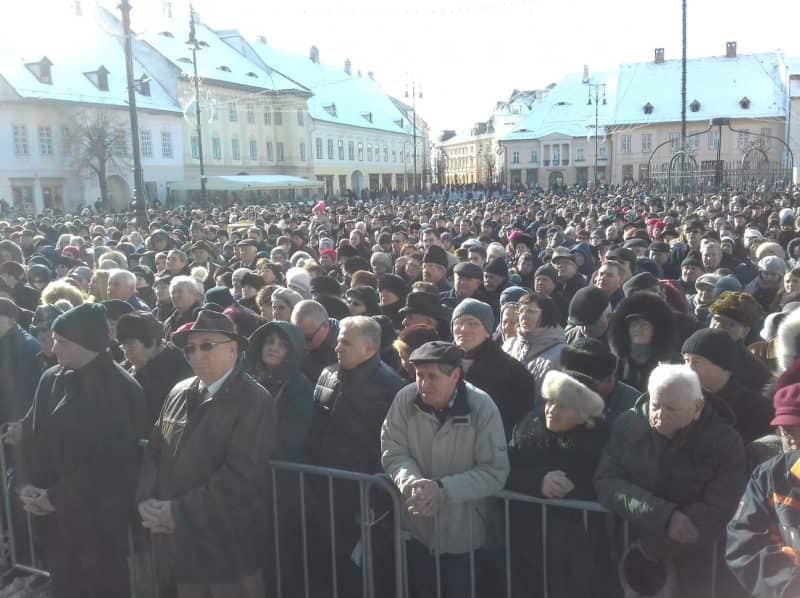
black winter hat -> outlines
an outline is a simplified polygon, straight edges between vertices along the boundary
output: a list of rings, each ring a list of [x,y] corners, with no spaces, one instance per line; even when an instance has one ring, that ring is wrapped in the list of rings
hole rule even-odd
[[[469,278],[482,280],[483,276],[483,270],[477,265],[470,262],[459,262],[454,268],[454,273],[463,278]]]
[[[609,299],[607,294],[597,287],[589,286],[585,286],[577,291],[570,302],[569,306],[568,322],[573,325],[582,325],[586,326],[595,323],[609,306]]]
[[[336,279],[330,276],[317,276],[310,281],[310,288],[312,296],[316,296],[327,295],[337,297],[341,297],[341,285]]]
[[[654,275],[649,272],[642,272],[632,277],[622,285],[625,298],[636,292],[641,291],[649,291],[659,286],[659,281]]]
[[[485,271],[489,273],[494,274],[503,278],[508,278],[508,266],[504,258],[500,257],[497,257],[490,260],[486,266]]]
[[[682,353],[698,355],[708,360],[719,367],[730,372],[735,372],[741,367],[740,352],[740,347],[724,330],[704,328],[695,332],[683,343]]]
[[[544,264],[538,268],[535,272],[535,278],[541,276],[545,276],[551,278],[555,284],[558,278],[558,273],[556,269],[550,264]]]
[[[394,274],[388,274],[388,273],[380,276],[378,280],[378,290],[386,290],[393,293],[403,300],[408,293],[408,286],[405,280],[401,276]]]
[[[432,263],[437,264],[447,269],[449,265],[447,254],[441,247],[434,245],[426,250],[423,256],[422,263]]]
[[[133,307],[125,301],[114,299],[101,302],[106,312],[106,318],[113,321],[118,320],[122,315],[130,313],[134,311]]]
[[[109,331],[107,321],[107,313],[104,305],[92,303],[84,303],[69,310],[55,319],[52,328],[53,332],[91,351],[99,353],[103,352],[109,347]]]
[[[225,308],[231,306],[234,302],[233,296],[227,287],[214,287],[206,291],[204,300],[208,303],[215,303]]]
[[[561,353],[560,362],[561,369],[579,372],[597,381],[605,380],[614,373],[617,366],[617,359],[611,352],[606,344],[594,338],[581,338],[566,346]]]

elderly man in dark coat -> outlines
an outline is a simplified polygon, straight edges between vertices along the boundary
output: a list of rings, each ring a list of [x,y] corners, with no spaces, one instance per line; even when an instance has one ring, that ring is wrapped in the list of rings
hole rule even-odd
[[[201,309],[190,328],[173,335],[173,343],[183,350],[195,375],[175,385],[168,397],[150,438],[139,481],[137,500],[144,527],[150,530],[159,578],[177,585],[178,598],[213,597],[264,598],[264,586],[262,572],[268,517],[266,482],[267,468],[275,437],[275,406],[272,396],[243,370],[240,354],[247,347],[247,340],[237,334],[233,322],[223,314]]]
[[[26,485],[19,490],[24,509],[42,520],[45,557],[56,597],[127,596],[129,591],[127,563],[128,549],[128,531],[136,481],[138,458],[138,440],[145,427],[144,406],[141,387],[113,361],[108,351],[109,337],[105,309],[97,304],[83,304],[59,316],[53,323],[54,351],[59,363],[43,374],[31,408],[22,423],[22,450]]]
[[[742,440],[735,430],[704,399],[698,377],[688,366],[663,364],[656,367],[649,377],[649,400],[642,398],[636,406],[618,417],[595,474],[595,487],[599,500],[605,507],[631,524],[639,542],[627,554],[622,567],[624,581],[640,594],[655,595],[669,577],[667,571],[674,567],[681,597],[707,598],[711,593],[713,544],[720,539],[727,523],[733,514],[745,485],[745,460]]]

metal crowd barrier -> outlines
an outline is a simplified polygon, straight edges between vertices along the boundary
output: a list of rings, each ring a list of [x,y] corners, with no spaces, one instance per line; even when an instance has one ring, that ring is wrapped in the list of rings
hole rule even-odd
[[[412,535],[402,527],[405,506],[399,492],[387,476],[365,474],[296,463],[273,461],[270,467],[271,493],[272,555],[274,570],[273,587],[276,598],[318,598],[315,588],[326,587],[329,598],[357,598],[340,590],[342,554],[337,545],[337,488],[353,487],[357,492],[357,521],[352,522],[359,528],[359,558],[356,567],[360,572],[361,597],[369,598],[409,598],[411,590],[407,548]],[[609,512],[596,502],[543,499],[511,491],[502,491],[489,499],[494,502],[495,515],[499,510],[501,550],[495,549],[496,564],[502,565],[502,587],[493,587],[492,596],[511,598],[515,593],[512,565],[512,505],[539,506],[542,585],[537,595],[548,598],[551,592],[550,586],[548,521],[554,511],[564,509],[581,511],[584,530],[588,532],[590,516],[606,516]],[[13,490],[6,447],[0,441],[0,470],[3,484],[4,518],[0,517],[0,531],[8,543],[11,568],[20,572],[49,577],[36,554],[36,540],[31,515],[23,512]],[[308,504],[310,498],[327,505],[329,532],[326,538],[329,563],[321,580],[320,562],[311,558],[312,549],[318,552],[321,548]],[[391,537],[393,580],[376,578],[376,559],[385,569],[386,561],[374,553],[374,529],[387,518],[391,518],[390,524],[384,524],[384,529],[391,529]],[[298,562],[286,562],[294,556],[287,546],[298,538],[284,537],[287,522],[281,510],[281,496],[288,495],[292,502],[292,509],[298,520],[293,523],[299,531],[300,552]],[[469,509],[469,598],[478,597],[477,553],[484,546],[473,546],[473,521],[475,509]],[[443,598],[441,555],[439,551],[438,517],[434,517],[435,541],[430,556],[435,560],[436,598]],[[285,587],[289,581],[284,575],[283,565],[296,566],[301,574],[300,588]],[[717,544],[713,547],[709,598],[716,597]],[[622,526],[622,554],[631,541],[628,524],[617,520]],[[384,505],[390,510],[376,514],[376,495],[385,497]],[[289,492],[290,480],[296,480],[297,496]],[[17,530],[20,519],[25,520],[21,533]],[[380,593],[380,587],[390,587],[390,593]]]

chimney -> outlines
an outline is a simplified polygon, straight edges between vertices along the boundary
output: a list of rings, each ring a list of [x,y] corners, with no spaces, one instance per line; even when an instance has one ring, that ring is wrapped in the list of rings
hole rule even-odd
[[[317,47],[315,46],[311,46],[310,50],[309,57],[312,62],[316,64],[319,64],[319,51]]]
[[[374,75],[373,71],[368,71],[368,77],[370,80],[374,80]]]
[[[655,51],[655,58],[654,62],[657,64],[661,64],[664,63],[664,48],[656,48]]]
[[[347,75],[351,75],[352,73],[352,64],[349,58],[348,57],[345,61],[344,66],[344,70]]]
[[[730,41],[726,43],[726,58],[735,58],[737,55],[737,41]]]
[[[263,35],[259,35],[257,39],[258,41],[259,42],[265,45],[267,45],[267,37]]]
[[[583,83],[589,83],[590,79],[589,74],[589,69],[588,65],[584,65],[583,70],[583,80],[582,78]]]

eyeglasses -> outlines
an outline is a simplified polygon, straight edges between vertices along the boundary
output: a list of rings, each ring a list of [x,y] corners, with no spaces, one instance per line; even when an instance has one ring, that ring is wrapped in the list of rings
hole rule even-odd
[[[199,349],[201,352],[206,353],[212,351],[215,347],[219,345],[223,345],[228,343],[233,342],[233,339],[229,339],[224,341],[209,341],[201,343],[197,345],[186,345],[183,349],[183,353],[188,356],[193,354]]]
[[[309,335],[304,335],[305,340],[307,343],[311,343],[317,334],[323,327],[326,323],[327,322],[323,322]]]

